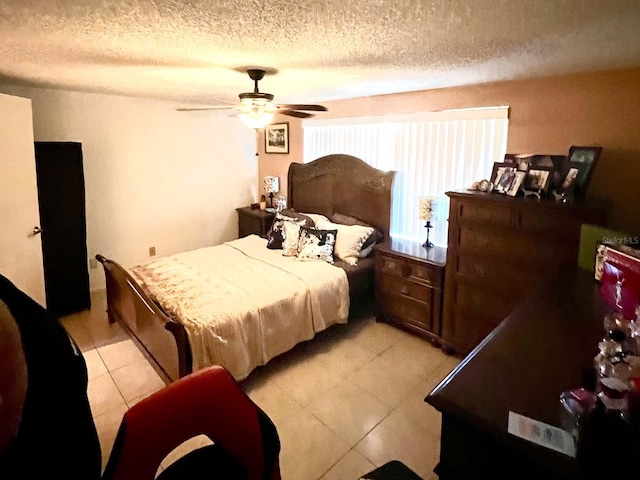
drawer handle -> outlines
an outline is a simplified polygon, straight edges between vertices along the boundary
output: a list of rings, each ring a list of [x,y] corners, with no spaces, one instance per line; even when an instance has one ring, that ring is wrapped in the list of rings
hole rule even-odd
[[[401,286],[400,289],[400,293],[406,295],[408,294],[408,288],[405,286]]]
[[[431,284],[431,280],[430,279],[425,277],[426,276],[416,275],[415,272],[412,276],[413,279],[417,280],[422,283],[428,284],[429,285]]]
[[[485,270],[483,267],[483,266],[476,264],[472,264],[472,268],[475,274],[483,276],[485,275]]]

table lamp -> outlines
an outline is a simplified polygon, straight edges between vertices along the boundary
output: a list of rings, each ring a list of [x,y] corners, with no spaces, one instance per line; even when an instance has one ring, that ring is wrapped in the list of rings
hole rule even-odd
[[[433,247],[434,245],[429,239],[429,234],[432,227],[431,220],[435,218],[435,211],[437,204],[438,198],[431,196],[427,196],[419,198],[419,207],[420,219],[426,221],[425,227],[427,228],[427,239],[422,245],[427,248]]]
[[[269,194],[270,200],[270,207],[273,208],[273,200],[274,194],[279,191],[279,177],[273,176],[264,176],[264,191]]]

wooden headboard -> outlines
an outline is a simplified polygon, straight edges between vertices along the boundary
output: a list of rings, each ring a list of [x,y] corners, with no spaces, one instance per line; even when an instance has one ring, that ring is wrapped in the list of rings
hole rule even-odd
[[[291,163],[288,173],[288,206],[299,212],[318,213],[330,217],[336,212],[354,217],[375,227],[383,233],[385,238],[389,238],[391,207],[391,194],[395,171],[382,171],[370,166],[359,158],[343,154],[334,154],[319,158],[307,164]]]

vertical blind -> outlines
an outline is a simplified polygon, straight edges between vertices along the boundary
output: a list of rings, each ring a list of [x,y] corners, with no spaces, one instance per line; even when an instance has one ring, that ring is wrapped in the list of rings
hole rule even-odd
[[[336,153],[353,155],[379,169],[396,171],[392,204],[391,233],[392,237],[423,241],[426,237],[426,230],[419,218],[419,198],[426,195],[439,197],[429,239],[436,244],[446,246],[447,239],[449,203],[446,191],[468,187],[475,181],[490,177],[493,163],[505,159],[508,125],[508,107],[458,110],[392,116],[322,120],[308,120],[303,123],[304,135],[304,161],[308,162],[325,155]]]

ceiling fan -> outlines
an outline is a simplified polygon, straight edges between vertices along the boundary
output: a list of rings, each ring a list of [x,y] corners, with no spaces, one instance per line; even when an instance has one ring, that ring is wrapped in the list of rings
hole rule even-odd
[[[263,128],[270,123],[276,113],[298,118],[308,118],[315,115],[307,112],[322,112],[327,111],[327,108],[321,105],[297,104],[273,104],[274,95],[269,93],[259,92],[258,83],[265,75],[265,70],[259,69],[248,69],[247,73],[254,82],[254,92],[239,93],[240,105],[235,106],[231,105],[198,107],[180,107],[176,109],[179,111],[199,111],[232,109],[240,111],[238,115],[248,127],[258,129]]]

